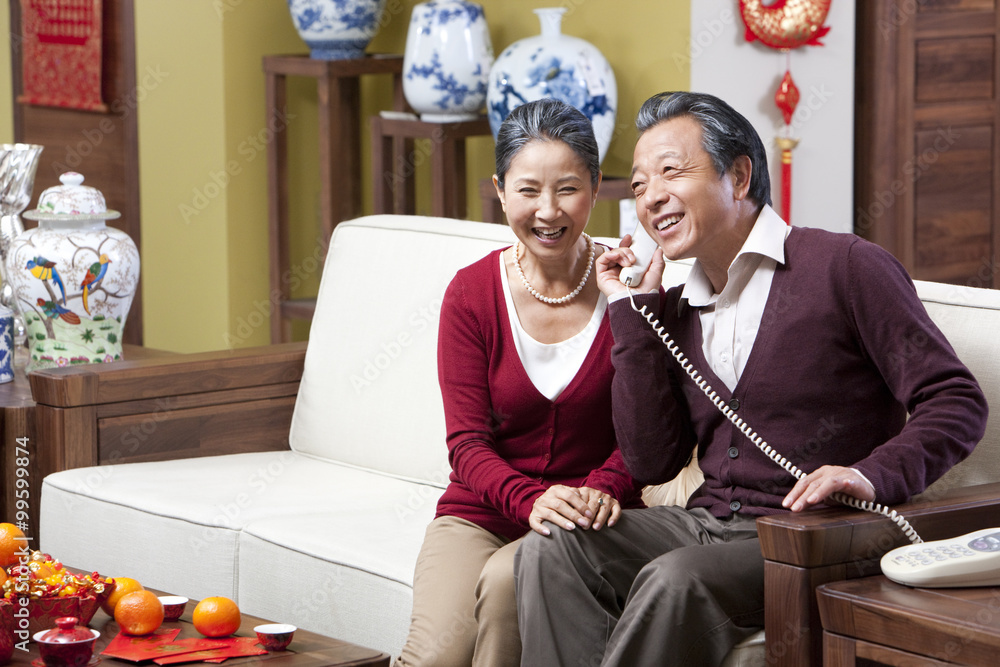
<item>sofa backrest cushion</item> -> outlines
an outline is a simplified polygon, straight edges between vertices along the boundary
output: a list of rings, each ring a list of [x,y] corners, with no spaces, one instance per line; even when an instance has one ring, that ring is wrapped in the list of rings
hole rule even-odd
[[[920,497],[929,499],[949,488],[1000,481],[1000,342],[1000,291],[920,281],[915,281],[918,293],[931,317],[952,345],[959,357],[972,372],[981,386],[991,409],[984,437],[970,456],[929,487]],[[901,343],[900,354],[904,360],[909,355],[920,355],[918,340],[910,343]]]
[[[379,215],[342,222],[333,230],[311,327],[304,370],[290,431],[290,447],[301,453],[445,487],[449,473],[442,402],[436,366],[439,309],[445,289],[457,271],[499,247],[511,244],[515,238],[507,226],[419,216]]]

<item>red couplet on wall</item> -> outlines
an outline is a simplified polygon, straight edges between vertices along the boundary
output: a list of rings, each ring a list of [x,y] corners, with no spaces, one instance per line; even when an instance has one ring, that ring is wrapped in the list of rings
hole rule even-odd
[[[108,111],[101,94],[102,72],[102,0],[20,0],[22,11],[22,31],[23,93],[17,100],[22,103],[45,106],[65,107],[93,111]]]

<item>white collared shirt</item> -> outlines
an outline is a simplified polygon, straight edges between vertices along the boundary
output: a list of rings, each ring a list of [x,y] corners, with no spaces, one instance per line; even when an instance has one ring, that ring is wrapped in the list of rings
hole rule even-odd
[[[713,371],[732,392],[745,368],[758,333],[776,267],[784,262],[784,243],[791,228],[778,215],[770,206],[765,205],[745,242],[729,267],[727,284],[720,294],[716,294],[699,261],[695,260],[682,292],[681,299],[698,308],[703,334],[703,353]]]

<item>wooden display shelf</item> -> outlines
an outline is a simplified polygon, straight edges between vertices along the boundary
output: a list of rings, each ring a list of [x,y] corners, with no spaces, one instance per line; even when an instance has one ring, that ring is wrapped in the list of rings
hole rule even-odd
[[[432,215],[444,217],[463,219],[467,216],[465,140],[470,137],[492,135],[488,120],[484,115],[472,120],[449,123],[425,122],[410,114],[372,116],[371,123],[374,199],[375,213],[392,213],[411,214],[416,213],[413,187],[416,165],[420,156],[413,151],[413,139],[429,139],[429,154],[431,166]]]
[[[268,152],[268,194],[270,294],[278,300],[276,311],[271,320],[271,341],[277,343],[291,340],[291,319],[310,319],[313,311],[305,304],[284,307],[290,300],[289,282],[283,279],[290,267],[289,232],[288,142],[286,115],[286,78],[291,75],[316,79],[319,111],[319,160],[321,229],[323,244],[327,244],[334,228],[339,222],[361,215],[361,153],[360,76],[386,74],[393,76],[394,108],[403,112],[406,107],[402,90],[402,55],[379,54],[356,59],[325,61],[298,55],[273,55],[262,58],[266,80],[266,126],[274,132]]]

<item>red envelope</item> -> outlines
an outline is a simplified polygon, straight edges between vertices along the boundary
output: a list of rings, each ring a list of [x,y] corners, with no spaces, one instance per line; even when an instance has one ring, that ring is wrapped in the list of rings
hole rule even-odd
[[[267,654],[266,650],[258,644],[256,637],[229,637],[212,640],[223,644],[219,647],[195,652],[154,658],[154,662],[158,665],[167,665],[197,661],[203,661],[213,663],[220,663],[231,657],[238,657]]]
[[[149,635],[132,636],[120,633],[110,642],[102,654],[121,659],[136,662],[169,656],[192,653],[209,649],[226,647],[228,644],[223,641],[200,638],[175,639],[180,632],[180,628],[166,629],[162,628]]]

